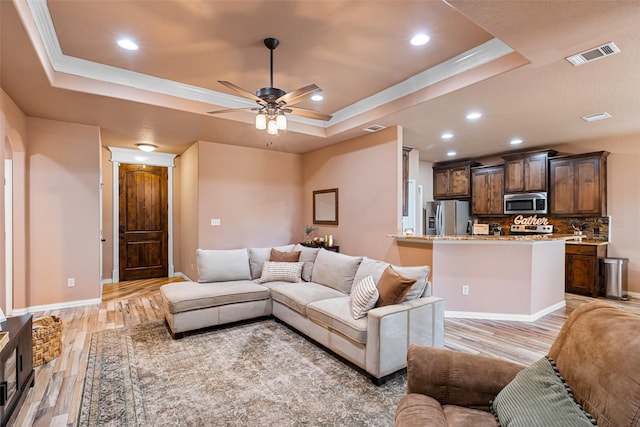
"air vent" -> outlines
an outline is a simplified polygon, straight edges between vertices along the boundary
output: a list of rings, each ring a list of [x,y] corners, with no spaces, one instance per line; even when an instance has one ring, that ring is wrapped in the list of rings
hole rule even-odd
[[[609,42],[609,43],[572,56],[566,58],[569,62],[575,66],[581,65],[586,63],[592,61],[603,58],[607,56],[615,54],[620,52],[620,49],[613,42]]]
[[[592,122],[607,119],[612,117],[609,113],[605,112],[601,113],[587,116],[583,116],[582,119],[588,122]]]
[[[363,129],[364,131],[369,132],[376,132],[384,129],[387,127],[380,125],[375,125],[375,124]]]

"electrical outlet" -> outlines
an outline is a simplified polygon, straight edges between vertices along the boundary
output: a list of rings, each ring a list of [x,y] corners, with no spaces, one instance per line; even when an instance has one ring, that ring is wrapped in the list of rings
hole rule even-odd
[[[74,287],[75,285],[75,278],[68,278],[67,283],[68,287]]]
[[[211,225],[214,226],[220,226],[221,224],[221,220],[219,219],[211,219]]]
[[[462,288],[462,295],[469,295],[469,285],[463,285]]]

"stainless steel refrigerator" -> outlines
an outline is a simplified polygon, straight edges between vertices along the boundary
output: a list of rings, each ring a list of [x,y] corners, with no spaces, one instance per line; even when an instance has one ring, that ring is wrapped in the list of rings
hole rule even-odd
[[[471,234],[471,224],[470,205],[468,201],[452,200],[442,200],[444,201],[428,202],[425,203],[425,234],[446,235],[466,235]]]

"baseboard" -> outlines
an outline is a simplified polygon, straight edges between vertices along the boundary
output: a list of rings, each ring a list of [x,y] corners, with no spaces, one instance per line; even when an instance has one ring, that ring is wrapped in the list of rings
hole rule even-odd
[[[27,308],[16,309],[12,310],[11,315],[15,316],[38,312],[45,311],[53,311],[62,309],[79,307],[88,305],[101,304],[101,298],[92,299],[72,301],[60,303],[44,305],[27,307]]]
[[[533,322],[553,312],[566,306],[566,301],[562,301],[558,303],[548,307],[531,315],[499,313],[474,312],[454,311],[445,311],[445,318],[461,318],[466,319],[497,320],[512,321],[529,322]]]

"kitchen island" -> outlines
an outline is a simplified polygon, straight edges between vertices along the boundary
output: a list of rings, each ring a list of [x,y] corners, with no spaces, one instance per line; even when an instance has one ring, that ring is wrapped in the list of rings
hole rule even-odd
[[[433,294],[445,299],[445,316],[452,317],[526,321],[532,321],[565,306],[565,241],[576,237],[567,235],[554,235],[515,236],[511,235],[491,236],[394,236],[398,242],[424,243],[432,246]]]

